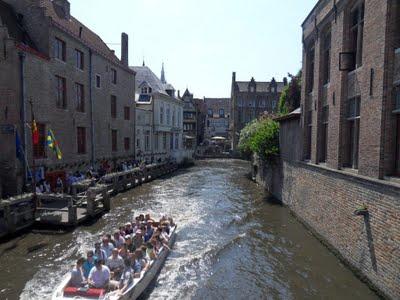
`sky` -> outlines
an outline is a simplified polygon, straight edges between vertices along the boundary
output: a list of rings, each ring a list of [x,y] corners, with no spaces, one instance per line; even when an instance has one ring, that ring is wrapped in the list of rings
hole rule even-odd
[[[302,46],[302,37],[301,24],[318,0],[112,0],[70,0],[72,15],[98,34],[119,57],[121,33],[126,32],[129,36],[129,65],[142,65],[143,60],[159,77],[163,61],[165,66],[166,80],[183,93],[187,87],[196,98],[209,97],[230,97],[232,77],[232,72],[236,72],[237,81],[248,81],[253,77],[258,81],[269,81],[274,77],[280,82],[287,73],[296,73],[301,68]]]

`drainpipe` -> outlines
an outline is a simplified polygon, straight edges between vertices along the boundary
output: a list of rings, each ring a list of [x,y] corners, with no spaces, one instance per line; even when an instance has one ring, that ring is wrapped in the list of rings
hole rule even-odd
[[[21,111],[20,109],[21,128],[23,139],[23,143],[24,155],[26,156],[27,135],[25,126],[26,122],[26,102],[25,100],[26,96],[25,81],[24,77],[25,73],[25,53],[21,52],[19,52],[20,68],[20,103]],[[27,166],[26,162],[27,158],[23,160],[24,178],[24,186],[26,186],[27,182]]]
[[[92,67],[93,69],[92,58],[92,51],[93,50],[89,49],[89,92],[90,112],[91,132],[91,164],[94,169],[95,167],[95,147],[94,136],[95,132],[94,125],[94,112],[93,114],[94,109],[92,93],[93,86],[92,81],[93,83],[92,76],[93,72]]]

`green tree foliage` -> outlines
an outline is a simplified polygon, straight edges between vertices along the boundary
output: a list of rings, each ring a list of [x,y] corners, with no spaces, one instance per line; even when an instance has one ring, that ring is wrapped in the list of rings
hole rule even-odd
[[[269,160],[275,155],[279,154],[279,124],[270,117],[258,119],[251,121],[241,132],[240,135],[239,144],[239,148],[243,155],[248,156],[253,153],[256,153],[262,158]]]
[[[293,75],[289,74],[288,75],[291,79],[289,85],[285,86],[281,94],[278,106],[278,115],[285,115],[297,108],[300,104],[301,94],[301,80],[302,74],[300,70],[297,75]]]

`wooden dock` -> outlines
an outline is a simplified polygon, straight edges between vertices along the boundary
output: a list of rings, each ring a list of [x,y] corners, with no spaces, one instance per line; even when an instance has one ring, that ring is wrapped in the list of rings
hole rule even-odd
[[[97,182],[90,180],[86,180],[73,184],[71,188],[71,195],[67,194],[38,194],[35,200],[33,194],[26,194],[0,201],[0,238],[31,226],[36,223],[44,226],[48,229],[59,227],[74,227],[87,221],[95,218],[112,209],[112,196],[118,193],[123,192],[167,174],[177,171],[178,167],[177,163],[167,162],[169,163],[153,164],[140,168],[135,168],[130,170],[108,174],[104,176]]]

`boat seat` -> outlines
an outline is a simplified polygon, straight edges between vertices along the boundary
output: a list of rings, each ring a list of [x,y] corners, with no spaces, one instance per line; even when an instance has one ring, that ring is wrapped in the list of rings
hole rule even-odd
[[[73,287],[66,287],[64,290],[64,296],[66,297],[70,297],[81,296],[87,298],[98,298],[102,297],[105,293],[105,290],[103,289],[89,288],[89,289],[85,291],[79,288]]]

